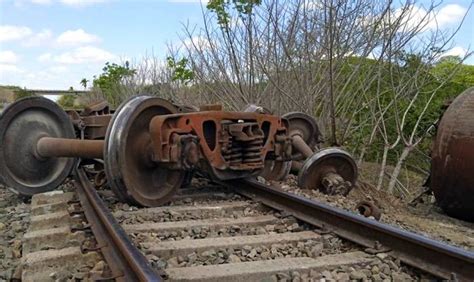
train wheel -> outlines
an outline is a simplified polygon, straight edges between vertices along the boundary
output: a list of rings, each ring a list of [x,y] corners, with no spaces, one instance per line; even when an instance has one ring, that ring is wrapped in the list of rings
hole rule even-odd
[[[307,159],[299,173],[298,178],[298,184],[301,188],[308,189],[317,189],[329,194],[336,194],[338,193],[346,195],[355,184],[357,179],[358,173],[357,165],[349,153],[341,149],[335,148],[329,148],[317,152]]]
[[[151,144],[151,137],[149,131],[149,124],[152,118],[158,115],[172,114],[177,112],[176,107],[167,101],[160,98],[144,96],[136,96],[123,103],[116,112],[108,128],[105,142],[105,170],[110,186],[120,199],[131,203],[150,207],[162,205],[169,201],[178,188],[180,188],[187,172],[179,170],[171,170],[149,160],[149,148]]]
[[[74,128],[69,117],[57,104],[43,97],[29,97],[20,100],[7,107],[2,114],[0,120],[0,176],[1,182],[18,194],[28,196],[53,190],[59,186],[71,172],[77,159],[71,158],[47,158],[39,156],[36,150],[36,144],[41,137],[75,138]]]

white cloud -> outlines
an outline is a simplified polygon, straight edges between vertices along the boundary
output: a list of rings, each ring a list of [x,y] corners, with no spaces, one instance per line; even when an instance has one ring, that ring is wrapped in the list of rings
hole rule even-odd
[[[48,5],[52,3],[52,0],[31,0],[32,3],[42,5]]]
[[[466,13],[467,9],[457,4],[449,4],[440,9],[436,16],[435,16],[436,22],[433,22],[429,23],[435,28],[436,27],[436,23],[437,21],[437,26],[441,27],[442,26],[458,23],[460,22]]]
[[[24,38],[32,34],[32,32],[30,28],[23,26],[2,25],[0,27],[0,42],[5,41],[10,41],[19,40]]]
[[[19,73],[23,72],[23,70],[14,65],[8,64],[0,64],[0,72],[11,73]]]
[[[14,64],[18,62],[19,61],[19,57],[12,51],[8,50],[4,51],[0,51],[0,64]]]
[[[115,55],[105,50],[96,47],[90,46],[86,46],[84,47],[80,47],[68,52],[66,52],[54,57],[54,61],[64,64],[74,64],[95,63],[103,63],[110,60],[117,58]]]
[[[18,74],[24,73],[24,70],[23,70],[15,65],[11,64],[1,64],[0,62],[0,83],[5,84],[11,84],[8,82],[12,81],[8,78],[14,77]]]
[[[463,58],[467,55],[468,51],[467,49],[460,46],[456,46],[445,52],[441,55],[441,57],[450,56],[460,56],[458,57]]]
[[[422,31],[431,30],[435,30],[440,28],[444,28],[452,25],[459,24],[467,11],[466,8],[457,4],[450,4],[444,6],[438,10],[434,11],[428,11],[424,8],[419,6],[414,5],[410,5],[405,13],[403,13],[402,8],[396,10],[394,14],[394,18],[392,21],[398,18],[403,15],[402,26],[403,27],[409,30],[423,25]]]
[[[43,30],[26,39],[23,44],[23,46],[29,47],[46,45],[50,43],[53,36],[51,30],[47,29],[43,29]]]
[[[14,5],[17,7],[24,7],[29,4],[42,5],[50,5],[54,3],[60,3],[67,6],[76,7],[82,7],[89,6],[95,4],[107,2],[111,1],[109,0],[14,0]],[[0,0],[1,4],[2,0]]]
[[[202,36],[194,36],[190,38],[188,38],[182,41],[181,46],[185,48],[186,49],[191,49],[195,48],[192,46],[196,46],[199,49],[206,50],[204,49],[208,49],[212,46],[211,43],[207,38]]]
[[[52,73],[56,74],[60,74],[65,72],[69,70],[69,68],[63,65],[56,65],[58,66],[53,66],[49,68],[48,67],[48,71],[50,71]]]
[[[76,30],[68,30],[59,35],[57,39],[56,38],[56,43],[61,46],[69,46],[99,42],[100,38],[97,36],[86,32],[82,29],[78,29]]]
[[[50,53],[44,53],[39,56],[38,56],[37,60],[40,62],[47,62],[51,60],[52,58],[52,54]]]
[[[53,3],[53,0],[14,0],[13,2],[15,7],[22,8],[23,8],[31,4],[38,5],[49,5]]]
[[[65,5],[76,7],[82,7],[91,5],[101,3],[107,2],[109,0],[61,0],[59,1]]]

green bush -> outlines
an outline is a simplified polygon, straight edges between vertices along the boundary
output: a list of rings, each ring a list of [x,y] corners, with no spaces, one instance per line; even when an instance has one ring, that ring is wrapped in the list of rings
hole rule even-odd
[[[15,97],[15,101],[23,98],[32,96],[36,96],[33,92],[29,91],[28,90],[17,87],[14,88],[16,89],[13,89]]]
[[[73,108],[75,107],[75,103],[76,97],[72,95],[63,95],[58,99],[57,103],[64,108],[69,109],[69,108]]]

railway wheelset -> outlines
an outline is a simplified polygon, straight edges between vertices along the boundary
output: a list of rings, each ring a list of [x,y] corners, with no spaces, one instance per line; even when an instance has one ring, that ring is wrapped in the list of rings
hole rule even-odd
[[[261,176],[268,180],[280,181],[286,178],[291,171],[298,173],[298,186],[309,189],[320,189],[327,193],[348,193],[357,178],[357,166],[349,154],[340,148],[316,149],[321,135],[314,118],[300,112],[289,113],[280,117],[253,105],[241,112],[223,111],[220,105],[205,105],[198,109],[191,107],[179,106],[161,98],[146,96],[135,96],[123,102],[113,113],[104,102],[92,105],[81,111],[65,111],[55,103],[43,97],[32,97],[21,99],[6,108],[0,118],[0,182],[21,195],[29,196],[56,189],[69,175],[80,160],[103,167],[107,183],[121,201],[143,206],[158,206],[169,202],[174,194],[196,171],[214,180],[223,181]]]

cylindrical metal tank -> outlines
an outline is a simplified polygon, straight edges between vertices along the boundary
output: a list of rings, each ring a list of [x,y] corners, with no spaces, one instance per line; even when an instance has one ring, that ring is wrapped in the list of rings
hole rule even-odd
[[[468,221],[474,221],[474,87],[465,91],[455,99],[445,112],[439,124],[436,139],[433,146],[431,172],[431,181],[430,185],[433,192],[439,205],[448,215]]]

